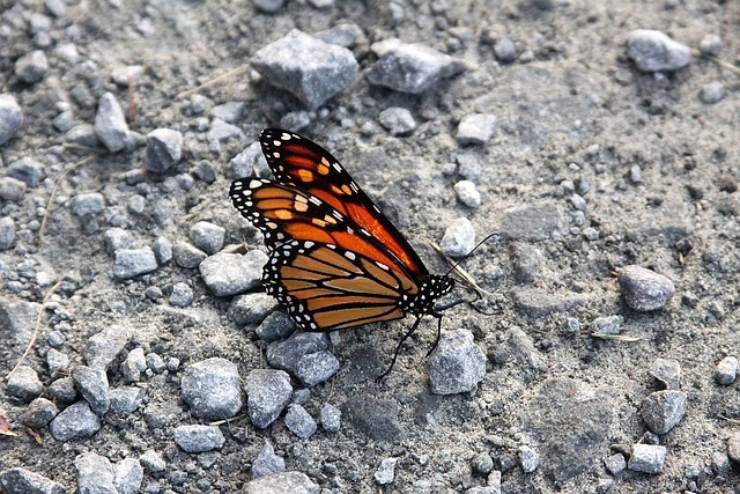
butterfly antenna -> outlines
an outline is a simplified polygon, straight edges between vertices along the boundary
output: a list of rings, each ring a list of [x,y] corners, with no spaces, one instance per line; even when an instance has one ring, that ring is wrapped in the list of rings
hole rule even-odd
[[[480,247],[486,242],[493,237],[499,235],[495,232],[490,234],[483,239],[474,246],[474,248],[459,261],[451,266],[451,268],[445,274],[447,277],[453,270],[457,271],[460,264],[468,258]]]

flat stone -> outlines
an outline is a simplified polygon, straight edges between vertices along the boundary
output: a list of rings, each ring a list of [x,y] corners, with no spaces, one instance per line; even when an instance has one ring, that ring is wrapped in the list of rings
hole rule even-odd
[[[268,475],[285,471],[285,460],[280,456],[275,454],[274,449],[270,441],[266,441],[264,446],[256,458],[253,460],[251,468],[251,475],[253,479],[259,478]]]
[[[79,366],[74,370],[72,375],[75,386],[85,400],[89,403],[91,408],[96,414],[102,416],[110,409],[109,385],[106,373],[104,369],[96,369],[83,366]]]
[[[260,324],[278,305],[275,299],[271,296],[265,293],[249,293],[234,297],[228,309],[228,318],[237,325],[242,326],[249,324]]]
[[[319,494],[321,488],[312,481],[304,474],[300,472],[282,472],[268,475],[247,482],[244,486],[243,494]]]
[[[65,409],[51,421],[51,427],[52,436],[59,441],[65,442],[65,441],[86,439],[93,436],[101,427],[101,423],[98,417],[91,409],[88,403],[84,401],[79,401]]]
[[[293,391],[289,376],[285,371],[268,369],[255,369],[250,372],[246,379],[245,388],[247,395],[247,405],[251,421],[257,428],[264,429],[277,419],[280,414],[290,401]]]
[[[138,459],[132,458],[126,458],[115,465],[115,471],[114,484],[116,488],[117,494],[139,494],[143,478],[143,469]]]
[[[6,494],[67,494],[68,490],[60,484],[41,475],[19,467],[7,469],[0,474],[0,490]]]
[[[268,260],[266,254],[258,250],[252,250],[243,255],[226,253],[219,253],[205,259],[199,266],[200,273],[209,290],[216,296],[220,297],[238,294],[255,287],[261,282],[262,268]]]
[[[95,133],[97,137],[111,153],[117,153],[125,148],[129,131],[123,112],[114,94],[109,92],[104,94],[100,99],[95,119]]]
[[[190,238],[194,246],[210,255],[217,253],[223,247],[226,230],[221,226],[205,221],[201,221],[194,224],[190,229]]]
[[[282,38],[260,49],[255,55],[251,65],[272,85],[290,92],[310,109],[317,109],[330,98],[348,88],[356,79],[358,72],[358,65],[351,51],[336,45],[329,44],[295,29]]]
[[[285,370],[297,375],[300,360],[306,355],[317,352],[327,350],[329,345],[329,341],[326,333],[310,332],[295,332],[291,337],[283,341],[274,342],[269,345],[266,354],[268,364],[272,367]]]
[[[457,140],[460,145],[484,145],[494,136],[496,129],[496,119],[495,115],[488,113],[478,113],[465,116],[459,123],[457,131]]]
[[[486,364],[486,357],[480,348],[475,344],[473,335],[470,331],[462,329],[454,331],[446,331],[442,333],[438,346],[432,354],[430,360],[430,374],[431,390],[433,394],[445,395],[469,392],[475,389],[485,376]]]
[[[325,350],[306,354],[299,359],[295,372],[296,376],[308,387],[314,386],[330,379],[340,369],[340,364],[337,358],[329,352]]]
[[[295,435],[302,439],[306,439],[314,434],[317,428],[316,423],[307,411],[299,404],[292,404],[288,406],[288,410],[285,416],[285,423],[287,428]]]
[[[349,423],[357,430],[378,441],[389,442],[402,441],[402,432],[399,420],[399,406],[395,401],[387,400],[381,400],[366,396],[364,397],[350,399],[341,406],[342,416],[346,416]]]
[[[545,240],[564,230],[567,221],[559,206],[551,204],[521,206],[507,210],[502,217],[500,229],[501,233],[511,239],[516,240],[536,241]]]
[[[687,410],[687,393],[675,390],[665,390],[652,393],[641,402],[640,413],[647,427],[656,434],[665,434],[675,427],[682,419]]]
[[[131,331],[123,325],[113,325],[107,327],[90,338],[89,342],[84,354],[86,361],[90,367],[94,368],[107,369],[110,365],[118,356],[131,338]]]
[[[30,367],[22,365],[16,368],[7,381],[6,390],[7,394],[24,402],[29,402],[40,395],[44,389],[43,385],[39,379],[36,371]]]
[[[512,291],[513,298],[519,310],[531,317],[538,318],[546,316],[550,314],[563,312],[584,304],[589,300],[585,295],[570,292],[552,293],[540,288],[517,288]]]
[[[136,411],[144,398],[144,390],[140,388],[131,386],[124,386],[111,389],[109,393],[110,403],[110,412],[121,415],[132,413]]]
[[[670,279],[651,270],[635,265],[624,266],[619,271],[619,282],[623,298],[629,307],[640,312],[646,312],[661,309],[670,301],[675,292],[675,287]]]
[[[22,125],[24,120],[22,111],[15,98],[12,94],[0,94],[0,146],[2,146],[15,136]]]
[[[113,274],[116,279],[127,279],[155,271],[159,267],[153,250],[149,247],[145,247],[140,249],[121,249],[115,252],[115,257],[113,269]]]
[[[225,443],[225,439],[219,428],[214,426],[198,425],[184,425],[176,427],[174,434],[175,441],[180,448],[189,453],[200,453],[222,448]]]
[[[639,29],[629,33],[627,41],[627,53],[641,71],[647,72],[664,71],[675,71],[688,65],[691,59],[689,47],[675,41],[660,31]]]
[[[201,361],[189,366],[185,371],[181,379],[181,387],[183,399],[196,417],[208,420],[219,420],[235,416],[240,410],[242,406],[242,394],[239,375],[237,366],[226,359],[215,357]]]
[[[113,468],[108,458],[99,455],[94,452],[88,452],[80,455],[75,458],[74,462],[77,473],[78,488],[80,493],[118,494],[115,485],[115,476]]]
[[[666,389],[680,389],[681,373],[681,368],[678,361],[670,359],[657,358],[655,361],[651,370],[651,374],[664,385]]]
[[[628,465],[629,470],[645,473],[656,474],[662,472],[665,463],[667,451],[665,446],[645,444],[633,444]]]
[[[189,243],[183,241],[179,241],[174,244],[172,251],[175,262],[178,266],[185,268],[192,269],[197,267],[208,257],[207,254]]]

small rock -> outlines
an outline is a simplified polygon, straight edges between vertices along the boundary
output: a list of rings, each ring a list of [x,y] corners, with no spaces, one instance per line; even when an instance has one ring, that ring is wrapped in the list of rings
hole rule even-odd
[[[71,377],[58,379],[50,384],[49,389],[50,396],[59,403],[64,404],[72,403],[77,397],[77,392],[74,386],[74,383]]]
[[[630,33],[627,40],[627,53],[641,71],[647,72],[664,71],[675,71],[688,65],[690,61],[690,51],[688,47],[673,40],[662,32],[653,30],[635,30]]]
[[[665,463],[667,451],[664,446],[643,444],[633,444],[630,457],[628,464],[628,468],[633,471],[655,474],[662,472]]]
[[[406,44],[396,40],[383,41],[383,47],[380,51],[378,61],[373,65],[368,74],[368,80],[371,84],[387,87],[401,93],[420,94],[435,86],[442,80],[458,74],[466,68],[463,63],[430,47],[419,44]]]
[[[27,83],[32,84],[43,79],[47,72],[49,67],[48,61],[43,51],[39,50],[35,50],[17,59],[15,65],[15,73],[18,78]]]
[[[146,154],[145,165],[147,170],[156,173],[164,173],[178,163],[182,157],[182,153],[183,135],[178,131],[165,128],[158,128],[147,134],[146,141]]]
[[[467,218],[461,217],[453,221],[446,229],[440,244],[443,251],[448,255],[452,257],[463,257],[470,253],[474,247],[475,239],[475,230],[471,222]]]
[[[484,145],[494,136],[496,129],[496,116],[487,112],[482,114],[472,114],[468,115],[461,120],[458,126],[457,133],[457,140],[460,145],[465,145],[469,144],[478,145]]]
[[[594,319],[591,324],[595,332],[603,334],[615,335],[620,333],[623,321],[623,317],[619,315],[614,315],[612,316],[604,316]]]
[[[655,360],[652,368],[651,373],[655,378],[662,382],[666,389],[680,389],[681,371],[680,364],[675,360],[659,358]]]
[[[511,63],[516,59],[517,55],[517,51],[515,46],[513,42],[508,38],[504,37],[496,41],[494,45],[494,52],[497,60],[503,63]]]
[[[685,392],[673,390],[665,390],[652,393],[645,398],[641,404],[640,413],[647,427],[656,434],[665,434],[675,427],[681,421],[687,410],[687,396]]]
[[[535,451],[531,447],[527,446],[521,446],[518,450],[519,463],[522,469],[525,473],[532,473],[538,468],[539,464],[539,457]]]
[[[67,494],[68,492],[62,485],[41,475],[22,468],[17,467],[8,469],[0,473],[0,490],[7,494]]]
[[[314,420],[302,406],[298,404],[292,404],[288,406],[288,410],[285,416],[285,423],[287,428],[297,436],[302,439],[307,439],[315,433],[317,426]]]
[[[44,388],[35,370],[30,367],[21,365],[13,371],[8,380],[6,390],[7,394],[24,402],[28,402],[39,396],[43,392]]]
[[[208,420],[219,420],[235,416],[242,407],[242,394],[240,384],[240,378],[237,366],[228,360],[221,358],[211,358],[196,363],[188,367],[182,376],[181,385],[183,399],[196,417]]]
[[[333,405],[326,403],[321,409],[319,419],[323,429],[327,432],[333,433],[339,431],[341,424],[341,410]]]
[[[117,493],[115,485],[115,477],[112,465],[108,459],[93,452],[89,452],[80,455],[75,458],[74,463],[78,473],[77,477],[78,483],[78,488],[80,493],[109,493],[113,494]]]
[[[717,35],[713,34],[709,34],[704,36],[700,42],[699,50],[703,56],[711,56],[715,57],[718,56],[722,49],[722,43],[721,38]]]
[[[93,436],[101,427],[101,423],[98,417],[91,409],[88,403],[84,401],[79,401],[65,409],[54,418],[51,423],[51,431],[55,439],[63,442],[73,440],[85,439]]]
[[[599,230],[593,227],[588,227],[584,229],[582,233],[584,238],[589,241],[595,241],[599,239],[600,235]]]
[[[124,376],[127,382],[137,382],[141,380],[141,374],[146,368],[146,360],[144,351],[140,346],[130,351],[127,356],[121,367]]]
[[[65,141],[82,146],[93,148],[96,148],[100,143],[94,126],[87,124],[80,124],[72,127],[65,135]],[[125,137],[122,142],[125,148]]]
[[[357,40],[363,37],[363,31],[356,23],[340,23],[328,29],[315,33],[314,36],[319,39],[327,43],[340,46],[347,48],[351,48],[356,44]]]
[[[736,464],[740,464],[740,432],[734,432],[728,437],[727,444],[727,453],[730,459],[736,463]]]
[[[400,409],[396,401],[375,399],[369,396],[364,396],[348,400],[342,406],[342,417],[346,416],[348,422],[357,430],[377,441],[389,442],[401,440],[403,435],[399,420]]]
[[[271,343],[268,347],[266,355],[270,366],[288,371],[297,375],[299,362],[306,355],[329,349],[328,348],[329,342],[326,333],[310,332],[296,332],[287,340]]]
[[[319,494],[321,488],[309,479],[306,475],[300,472],[291,471],[271,474],[247,482],[244,486],[243,494],[284,494],[288,493],[295,494]]]
[[[474,182],[467,180],[462,180],[455,183],[454,188],[456,194],[459,200],[468,207],[475,208],[479,207],[481,203],[481,197]]]
[[[492,471],[494,466],[493,460],[490,455],[486,452],[482,452],[473,458],[472,463],[473,470],[477,473],[482,475],[486,475]]]
[[[281,9],[284,3],[284,0],[253,0],[254,5],[261,11],[268,13],[274,13]]]
[[[227,316],[231,321],[240,326],[251,324],[257,324],[263,321],[268,315],[272,311],[276,308],[277,304],[273,297],[265,293],[249,293],[235,297],[229,307]]]
[[[285,462],[283,458],[275,454],[274,449],[270,441],[266,441],[264,446],[252,463],[251,470],[252,479],[256,479],[268,475],[276,473],[285,472]]]
[[[700,90],[699,97],[702,102],[706,104],[713,104],[717,103],[722,100],[725,96],[725,87],[723,83],[719,81],[714,81],[703,85]]]
[[[333,96],[349,87],[356,79],[358,72],[358,65],[351,51],[336,45],[329,44],[295,29],[282,38],[260,49],[252,60],[252,65],[270,84],[290,92],[310,109],[316,109]]]
[[[165,264],[171,260],[173,256],[173,251],[171,242],[167,238],[163,237],[158,237],[153,244],[152,249],[154,252],[157,262],[160,266]]]
[[[389,131],[391,135],[397,136],[410,134],[416,127],[416,123],[410,111],[404,108],[396,107],[392,107],[384,110],[379,114],[379,122],[383,127]]]
[[[606,469],[608,470],[610,474],[615,476],[619,474],[625,470],[627,466],[626,460],[623,455],[618,453],[607,457],[604,461]]]
[[[90,338],[85,354],[85,359],[89,366],[93,368],[107,369],[108,367],[117,357],[131,338],[131,332],[124,326],[114,325],[108,327]]]
[[[15,240],[16,232],[15,227],[15,223],[13,219],[9,217],[0,218],[0,251],[7,250],[12,246]]]
[[[622,294],[628,306],[637,311],[644,312],[660,309],[666,305],[675,293],[675,289],[673,284],[669,278],[642,267],[635,265],[630,265],[622,268],[619,273],[619,280]]]
[[[0,199],[7,201],[18,202],[22,201],[26,191],[27,187],[25,183],[12,177],[2,177],[0,180]]]
[[[738,359],[733,356],[727,356],[719,362],[716,368],[715,376],[718,383],[726,386],[732,384],[736,379],[738,368]]]
[[[20,421],[25,425],[33,429],[39,429],[45,427],[58,413],[58,408],[50,401],[44,398],[36,398],[30,403],[25,411],[20,417]]]
[[[158,473],[162,472],[166,469],[166,465],[165,461],[160,453],[154,450],[147,450],[140,456],[139,460],[142,466],[149,472],[154,473]]]
[[[109,384],[105,370],[99,369],[94,369],[89,367],[81,366],[74,370],[72,376],[77,389],[85,400],[89,403],[91,408],[96,414],[102,416],[110,409]]]
[[[248,146],[230,160],[226,168],[227,177],[231,179],[236,179],[249,176],[255,174],[260,170],[267,170],[268,166],[265,158],[261,150],[260,142],[254,142]]]
[[[480,159],[475,153],[468,152],[457,154],[456,159],[458,166],[457,174],[464,179],[469,180],[476,183],[480,178],[482,171],[482,167]]]
[[[274,311],[266,317],[256,329],[257,336],[262,340],[269,343],[270,342],[286,338],[290,336],[295,330],[295,325],[288,315],[281,311]]]
[[[116,251],[113,269],[113,276],[118,279],[126,279],[135,277],[139,275],[155,271],[159,267],[154,253],[150,247],[145,247],[140,249],[121,249]]]
[[[123,112],[116,98],[112,93],[108,92],[103,95],[100,99],[95,119],[95,133],[97,137],[111,153],[116,153],[124,149],[129,131]]]
[[[89,193],[83,193],[75,196],[72,205],[72,211],[77,216],[84,219],[94,215],[100,214],[104,210],[105,204],[105,200],[102,194],[94,192]]]
[[[118,250],[131,248],[133,245],[133,239],[130,233],[121,228],[115,227],[107,229],[104,233],[104,237],[106,248],[109,254],[113,254]]]
[[[314,386],[331,378],[340,369],[340,364],[334,355],[327,351],[318,351],[320,352],[311,353],[304,355],[298,362],[295,374],[306,386]]]
[[[117,388],[111,389],[109,393],[110,401],[110,412],[121,415],[136,412],[144,397],[144,392],[141,388],[128,386],[124,386]]]
[[[376,482],[380,485],[385,485],[389,484],[393,482],[395,477],[395,470],[398,460],[397,458],[387,458],[382,460],[380,465],[374,474],[374,478]]]
[[[140,492],[141,484],[143,480],[143,469],[138,459],[130,458],[126,458],[115,466],[115,473],[114,484],[118,494],[136,494]]]
[[[6,173],[7,175],[23,182],[29,187],[37,187],[40,183],[44,175],[44,165],[36,160],[29,158],[23,158],[14,162],[7,168]]]
[[[140,79],[144,72],[144,67],[140,65],[120,65],[115,67],[114,67],[111,73],[111,78],[114,83],[120,87],[127,88],[131,82],[135,83]]]
[[[164,361],[161,356],[153,352],[151,352],[146,355],[147,368],[151,370],[155,374],[161,374],[166,369],[166,365]]]
[[[257,428],[264,429],[274,422],[290,401],[293,391],[289,376],[285,371],[268,369],[253,369],[246,378],[245,388],[247,395],[247,405],[251,421]]]
[[[10,94],[0,94],[0,146],[2,146],[15,136],[23,123],[23,113],[14,96]]]
[[[285,114],[280,120],[280,128],[286,129],[297,132],[306,128],[310,125],[313,119],[312,113],[305,111],[295,111]]]
[[[185,451],[191,453],[200,453],[217,449],[221,449],[225,443],[225,438],[218,427],[201,425],[183,425],[177,427],[174,432],[176,444]]]
[[[179,282],[172,286],[172,291],[170,297],[170,304],[176,307],[180,307],[182,308],[190,306],[192,304],[194,296],[193,291],[187,284],[182,282]]]
[[[172,250],[173,256],[176,264],[181,267],[191,269],[199,266],[207,257],[206,253],[186,242],[181,241],[175,243]]]
[[[252,250],[243,255],[226,253],[219,253],[205,259],[199,266],[200,273],[205,283],[214,295],[220,297],[238,294],[261,284],[262,268],[268,261],[266,254],[258,250]]]
[[[473,391],[485,375],[486,357],[482,351],[474,342],[473,334],[467,330],[443,332],[438,345],[430,359],[430,377],[432,393],[445,395]]]
[[[501,221],[501,232],[509,238],[517,240],[538,241],[545,240],[562,230],[566,221],[561,210],[557,205],[551,204],[541,204],[539,205],[528,205],[514,208],[506,211]]]
[[[237,123],[242,117],[246,109],[246,103],[239,101],[231,101],[226,103],[218,105],[212,108],[211,113],[213,116],[231,124]]]
[[[199,162],[193,170],[192,172],[195,177],[199,180],[208,184],[214,183],[216,179],[216,172],[214,168],[210,162],[204,160]]]

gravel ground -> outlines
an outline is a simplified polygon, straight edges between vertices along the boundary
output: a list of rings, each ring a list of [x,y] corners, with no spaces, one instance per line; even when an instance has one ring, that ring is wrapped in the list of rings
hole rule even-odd
[[[0,334],[0,376],[11,372],[32,338],[37,337],[28,356],[0,387],[0,492],[119,492],[467,492],[471,493],[740,492],[740,428],[738,289],[739,131],[737,1],[684,0],[611,2],[576,0],[449,1],[197,0],[27,0],[0,2]],[[229,204],[229,181],[247,175],[270,176],[255,139],[269,125],[300,131],[331,151],[411,241],[433,273],[445,269],[430,240],[458,259],[489,232],[496,235],[463,263],[487,294],[476,311],[463,304],[447,312],[438,350],[424,358],[436,335],[433,320],[422,323],[384,383],[376,384],[410,319],[328,334],[294,333],[291,321],[258,286],[266,257],[261,235]]]

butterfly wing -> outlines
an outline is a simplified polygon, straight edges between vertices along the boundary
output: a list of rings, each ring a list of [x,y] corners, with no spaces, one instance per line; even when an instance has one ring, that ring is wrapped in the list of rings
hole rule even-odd
[[[310,140],[295,133],[279,129],[265,129],[260,136],[260,142],[268,164],[279,182],[293,185],[297,188],[327,203],[339,213],[351,219],[367,236],[378,240],[385,250],[418,279],[422,279],[429,274],[423,263],[404,237],[359,187],[338,161],[329,152]]]

